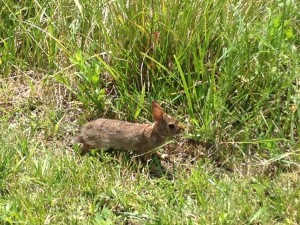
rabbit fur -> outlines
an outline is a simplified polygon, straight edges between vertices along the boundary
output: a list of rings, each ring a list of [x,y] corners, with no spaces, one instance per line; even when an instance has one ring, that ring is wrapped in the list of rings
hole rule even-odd
[[[130,151],[134,151],[140,154],[147,154],[153,150],[164,144],[167,140],[176,136],[184,131],[184,126],[174,118],[163,112],[161,107],[158,102],[154,101],[152,103],[152,112],[155,122],[152,124],[145,124],[131,123],[129,122],[102,118],[89,122],[83,126],[80,133],[73,141],[73,143],[80,143],[82,146],[82,154],[86,153],[91,149],[101,149],[105,150],[110,149],[116,149]]]

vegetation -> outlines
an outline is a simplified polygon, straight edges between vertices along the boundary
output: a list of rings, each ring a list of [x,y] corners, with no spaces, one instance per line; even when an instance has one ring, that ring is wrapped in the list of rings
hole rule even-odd
[[[300,119],[299,105],[300,101],[299,60],[300,37],[299,14],[300,2],[291,0],[253,1],[186,1],[98,1],[94,0],[54,1],[22,1],[2,0],[0,4],[0,130],[0,222],[4,224],[300,224],[300,183],[299,179],[300,155],[299,147]],[[86,121],[99,117],[113,118],[143,123],[151,121],[150,104],[153,99],[158,100],[170,115],[174,115],[187,126],[183,137],[160,149],[168,154],[168,159],[154,159],[146,164],[124,152],[95,152],[86,156],[79,156],[77,146],[70,146],[70,140]]]

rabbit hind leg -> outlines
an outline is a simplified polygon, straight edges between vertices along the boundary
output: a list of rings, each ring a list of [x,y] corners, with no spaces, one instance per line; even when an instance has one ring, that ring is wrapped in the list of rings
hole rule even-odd
[[[83,143],[81,148],[81,152],[80,153],[82,156],[87,154],[91,148],[91,146],[85,143]]]

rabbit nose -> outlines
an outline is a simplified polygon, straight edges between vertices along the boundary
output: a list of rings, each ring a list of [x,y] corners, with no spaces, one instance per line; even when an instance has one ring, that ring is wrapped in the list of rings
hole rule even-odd
[[[181,123],[178,123],[178,126],[180,131],[184,131],[185,130],[185,126]]]

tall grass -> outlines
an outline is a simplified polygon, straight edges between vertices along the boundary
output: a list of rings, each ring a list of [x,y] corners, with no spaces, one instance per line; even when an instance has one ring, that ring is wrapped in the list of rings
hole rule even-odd
[[[2,2],[1,13],[6,19],[1,21],[1,30],[2,72],[6,77],[13,69],[34,67],[44,71],[51,71],[56,79],[66,84],[80,101],[101,111],[108,107],[114,107],[117,111],[122,110],[130,120],[137,120],[140,109],[147,102],[156,99],[176,105],[178,114],[184,117],[191,125],[190,136],[195,139],[205,140],[213,142],[251,142],[260,148],[287,143],[296,143],[299,130],[299,116],[298,109],[299,101],[297,81],[299,72],[299,64],[297,59],[299,43],[298,37],[297,14],[299,3],[292,1],[258,1],[251,3],[244,1],[159,1],[113,1],[109,2],[89,1],[45,1],[39,2],[33,1],[21,2],[17,5],[7,0]],[[73,71],[77,76],[70,76]]]

